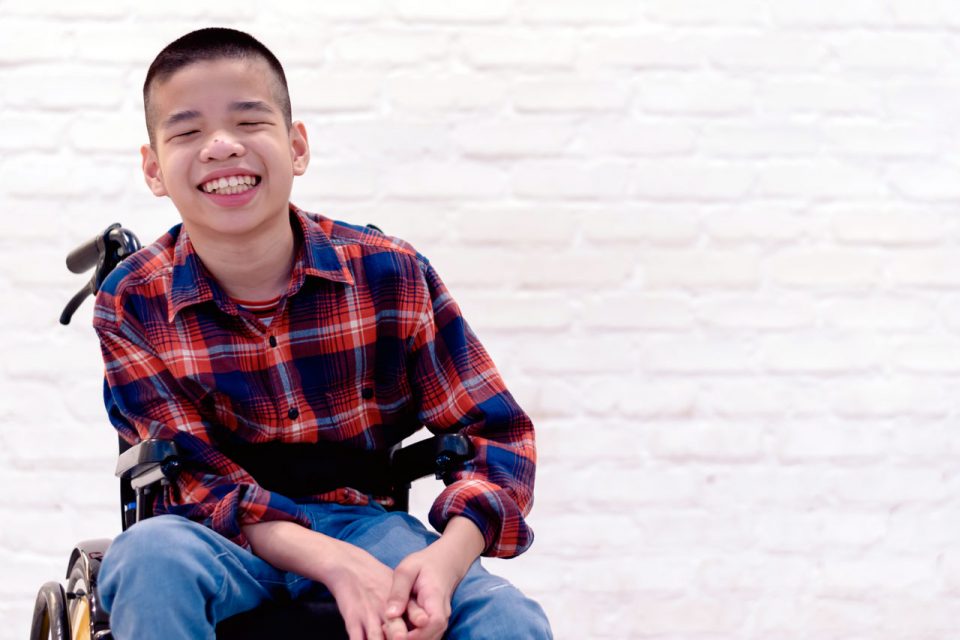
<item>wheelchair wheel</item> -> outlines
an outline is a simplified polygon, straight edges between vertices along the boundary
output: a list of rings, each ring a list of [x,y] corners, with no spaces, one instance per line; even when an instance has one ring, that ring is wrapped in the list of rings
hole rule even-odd
[[[68,620],[65,591],[58,582],[48,582],[41,587],[37,597],[33,617],[30,636],[31,640],[72,640]]]
[[[75,561],[69,569],[66,592],[72,594],[67,608],[71,640],[91,640],[91,617],[90,596],[91,590],[82,566],[79,561]]]

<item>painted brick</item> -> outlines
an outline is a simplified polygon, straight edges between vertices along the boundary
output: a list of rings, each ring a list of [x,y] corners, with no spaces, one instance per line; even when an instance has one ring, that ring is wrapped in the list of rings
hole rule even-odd
[[[763,432],[754,425],[699,421],[664,423],[658,424],[656,429],[649,430],[641,435],[652,456],[667,461],[679,462],[748,463],[758,462],[764,455]]]
[[[685,250],[669,251],[665,250],[644,251],[640,257],[643,269],[642,273],[646,286],[654,289],[677,288],[703,289],[720,288],[748,288],[756,286],[760,279],[759,262],[757,257],[746,252],[701,251]]]
[[[914,209],[886,210],[873,207],[852,207],[847,210],[839,211],[832,222],[837,239],[841,241],[860,244],[911,245],[935,244],[949,233],[948,223],[941,214],[933,212],[924,212]]]
[[[398,16],[403,20],[413,22],[420,21],[430,23],[478,23],[499,22],[510,15],[513,3],[509,0],[491,0],[490,2],[476,3],[465,0],[393,0],[392,5]]]
[[[542,162],[532,161],[523,163],[514,171],[513,190],[517,196],[526,199],[551,200],[618,200],[624,198],[627,193],[633,172],[630,165],[625,163],[606,163],[586,168],[576,162],[551,160]]]
[[[823,413],[822,393],[817,389],[810,389],[811,385],[792,379],[785,379],[772,376],[766,376],[762,378],[747,377],[743,379],[714,379],[704,384],[705,388],[701,393],[702,403],[705,409],[725,418],[782,418],[786,416],[807,415],[813,413]]]
[[[768,298],[761,296],[734,295],[721,297],[715,296],[698,304],[696,314],[701,324],[731,330],[742,330],[747,331],[762,330],[771,331],[812,327],[816,318],[807,300],[789,299],[772,303]]]
[[[867,299],[845,299],[828,301],[823,311],[824,321],[827,326],[850,330],[915,331],[922,331],[931,327],[936,323],[937,313],[932,304],[907,298],[893,297]]]
[[[750,125],[718,124],[703,132],[700,147],[706,155],[713,157],[746,158],[797,157],[815,155],[824,145],[822,128],[804,124],[792,125]]]
[[[452,139],[462,151],[465,156],[490,159],[562,155],[565,149],[569,147],[576,134],[573,126],[569,123],[532,121],[505,122],[501,120],[481,123],[469,122],[456,127],[451,134]]]
[[[853,464],[878,463],[885,457],[889,448],[889,438],[883,429],[874,424],[852,425],[820,420],[791,422],[777,426],[774,436],[776,442],[774,446],[777,455],[787,464],[802,462],[829,461]]]
[[[779,284],[787,286],[826,288],[845,287],[849,288],[866,287],[879,281],[883,262],[880,255],[865,251],[819,250],[787,250],[779,253],[771,258],[766,266],[773,280]]]
[[[663,122],[656,124],[640,124],[632,122],[624,122],[620,119],[600,118],[591,118],[590,122],[581,127],[582,144],[587,151],[601,155],[652,156],[660,158],[673,155],[691,155],[697,146],[697,133],[690,125],[676,125]]]
[[[755,26],[764,22],[767,14],[767,5],[760,0],[733,0],[721,6],[716,3],[668,0],[652,0],[645,4],[644,15],[654,21],[674,25],[691,26],[698,25],[731,27],[749,25]]]
[[[577,56],[577,41],[568,37],[564,38],[535,36],[519,33],[506,33],[501,32],[494,34],[470,34],[461,39],[458,47],[464,60],[469,66],[480,69],[502,69],[519,70],[568,68],[572,66]]]
[[[637,101],[641,110],[645,113],[660,115],[674,115],[679,114],[724,117],[743,115],[751,109],[756,91],[753,84],[747,81],[733,78],[717,79],[715,75],[699,74],[684,74],[676,77],[658,79],[658,81],[641,82],[637,91]]]
[[[19,68],[10,74],[8,86],[16,86],[17,90],[9,93],[5,99],[6,103],[19,108],[27,108],[43,110],[68,111],[76,109],[95,110],[115,109],[122,103],[119,89],[126,85],[126,79],[122,70],[106,67],[82,67],[70,65],[46,65],[28,68]]]
[[[831,374],[857,372],[864,372],[875,366],[881,361],[882,351],[879,345],[869,340],[855,336],[833,337],[815,337],[801,338],[792,337],[768,337],[763,339],[761,348],[764,365],[768,370],[777,372]]]
[[[760,88],[757,95],[757,106],[767,112],[779,114],[792,114],[873,115],[877,113],[879,108],[878,96],[868,88],[859,83],[846,83],[827,79],[801,80],[786,80],[772,79]]]
[[[329,44],[330,56],[332,61],[345,69],[354,69],[358,67],[375,66],[393,67],[423,64],[428,64],[433,60],[442,59],[447,55],[449,37],[441,32],[431,30],[410,32],[406,31],[372,31],[360,34],[352,33],[348,36],[336,38]]]
[[[957,171],[949,166],[943,166],[939,163],[912,163],[908,165],[900,166],[893,170],[888,178],[893,189],[907,198],[925,201],[953,201],[960,197],[960,186],[956,183]]]
[[[296,69],[289,72],[287,76],[291,98],[297,112],[317,111],[324,113],[367,111],[374,109],[380,99],[381,90],[380,79],[374,75],[354,73],[348,74],[338,74]]]
[[[338,121],[324,115],[304,119],[310,141],[318,141],[311,148],[311,158],[338,161],[360,158],[377,161],[393,157],[429,157],[448,153],[453,146],[450,135],[435,123],[418,123],[387,120],[376,117]],[[308,180],[312,173],[309,169],[306,175]]]
[[[440,79],[434,76],[403,74],[394,74],[384,82],[384,92],[388,101],[397,108],[413,112],[422,111],[446,110],[455,111],[461,110],[472,111],[492,108],[504,101],[504,85],[500,80],[486,75],[476,74],[472,75],[462,74],[444,77]]]
[[[747,202],[742,205],[738,203],[719,208],[703,218],[703,228],[711,239],[723,243],[782,243],[793,242],[803,237],[807,223],[805,219],[789,208],[781,206]]]
[[[753,170],[742,163],[725,163],[698,161],[656,161],[644,160],[637,163],[635,196],[643,200],[711,202],[730,200],[739,200],[748,194],[755,179]]]
[[[621,294],[600,296],[592,299],[587,305],[582,315],[582,320],[586,328],[596,330],[621,330],[638,329],[661,330],[692,330],[695,325],[691,302],[681,296],[658,295],[641,292],[626,292]]]
[[[837,1],[823,0],[786,0],[771,7],[772,18],[777,24],[797,28],[831,28],[880,27],[890,23],[890,15],[883,3],[876,0],[841,0]]]
[[[584,64],[588,66],[604,67],[608,66],[655,70],[690,70],[698,68],[706,64],[708,60],[704,39],[669,37],[653,31],[639,36],[601,36],[591,40],[583,54]]]
[[[462,163],[420,162],[390,168],[384,177],[384,189],[388,195],[403,199],[485,199],[494,198],[504,193],[506,181],[502,171],[498,167],[476,163]]]
[[[64,138],[71,119],[68,114],[52,113],[41,114],[37,113],[15,112],[0,120],[0,148],[7,152],[56,152],[63,144]]]
[[[517,83],[512,90],[512,98],[516,109],[521,112],[591,112],[620,111],[626,107],[629,97],[629,91],[621,84],[610,81],[604,82],[588,79],[571,79],[567,80],[534,80]]]
[[[843,198],[878,198],[887,194],[888,188],[884,181],[872,171],[854,164],[837,162],[786,161],[768,163],[759,173],[757,189],[762,196],[777,198],[828,199]]]
[[[552,246],[563,249],[570,247],[577,236],[579,216],[577,212],[565,208],[543,207],[539,205],[531,207],[501,206],[489,207],[464,207],[452,216],[460,240],[466,244],[537,246]]]
[[[907,371],[913,372],[926,373],[954,374],[960,371],[960,366],[955,359],[960,353],[960,342],[950,337],[946,337],[938,339],[931,338],[910,340],[901,345],[894,354],[894,362]]]
[[[74,55],[76,46],[75,40],[71,35],[68,23],[52,23],[48,21],[37,20],[7,19],[0,23],[0,40],[4,45],[0,50],[0,65],[19,65],[33,63],[41,63],[67,59]]]
[[[710,60],[720,68],[735,71],[752,71],[761,70],[777,73],[809,72],[822,68],[832,51],[823,39],[806,35],[797,35],[781,33],[768,33],[763,35],[749,35],[739,34],[733,37],[719,37],[711,39],[705,46]]]
[[[639,209],[625,207],[614,213],[600,211],[586,213],[585,218],[587,223],[582,232],[586,239],[598,243],[636,246],[641,243],[653,244],[659,247],[673,247],[688,246],[694,244],[700,236],[699,216],[687,206],[671,204],[662,204]]]
[[[548,3],[539,2],[535,0],[521,0],[519,15],[524,22],[538,24],[560,24],[585,25],[598,24],[614,26],[622,26],[631,22],[638,14],[637,3],[626,0],[602,0],[588,4],[575,0],[558,0]]]
[[[929,250],[906,250],[888,253],[885,269],[885,280],[895,286],[908,286],[920,289],[927,287],[955,288],[960,286],[960,276],[954,267],[960,266],[960,257],[955,252],[938,249]]]

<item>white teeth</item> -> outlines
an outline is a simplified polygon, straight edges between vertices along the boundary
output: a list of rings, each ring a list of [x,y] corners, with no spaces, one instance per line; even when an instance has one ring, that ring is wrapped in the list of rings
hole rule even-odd
[[[211,193],[217,193],[229,195],[242,192],[247,190],[256,184],[256,178],[253,176],[231,176],[229,177],[214,179],[202,184],[201,188],[204,192]]]

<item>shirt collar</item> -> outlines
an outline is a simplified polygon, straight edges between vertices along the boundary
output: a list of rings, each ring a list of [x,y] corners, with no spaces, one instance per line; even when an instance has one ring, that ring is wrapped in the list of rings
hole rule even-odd
[[[352,286],[355,282],[346,262],[337,251],[324,227],[332,229],[332,220],[309,214],[290,203],[290,213],[298,248],[287,291],[284,296],[294,295],[299,290],[307,276],[317,277]],[[180,229],[175,243],[173,261],[171,291],[168,301],[168,321],[172,322],[178,313],[186,307],[214,300],[222,310],[235,316],[238,312],[237,306],[223,291],[203,265],[185,229],[179,224]]]

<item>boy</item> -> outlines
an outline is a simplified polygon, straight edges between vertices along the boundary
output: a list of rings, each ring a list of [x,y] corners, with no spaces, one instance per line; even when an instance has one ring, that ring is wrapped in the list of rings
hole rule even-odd
[[[292,121],[284,71],[272,53],[250,35],[229,29],[202,29],[169,44],[152,63],[143,88],[149,143],[141,149],[144,178],[154,195],[170,197],[183,223],[118,267],[101,287],[94,318],[106,366],[105,400],[112,422],[128,442],[155,436],[174,440],[187,460],[187,467],[156,505],[157,517],[141,522],[117,538],[104,559],[99,578],[101,599],[116,638],[213,638],[217,622],[277,596],[297,596],[319,582],[333,595],[351,638],[440,638],[448,628],[454,638],[550,638],[549,625],[539,606],[479,566],[478,555],[509,557],[525,551],[533,537],[523,518],[531,506],[535,459],[533,430],[430,264],[403,241],[304,212],[289,203],[293,178],[304,173],[310,157],[304,124]],[[413,433],[411,421],[437,432],[468,433],[477,453],[442,492],[429,513],[439,537],[407,514],[388,513],[373,496],[348,486],[308,495],[285,495],[264,489],[229,453],[242,443],[336,443],[354,450],[383,451]]]

